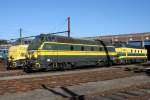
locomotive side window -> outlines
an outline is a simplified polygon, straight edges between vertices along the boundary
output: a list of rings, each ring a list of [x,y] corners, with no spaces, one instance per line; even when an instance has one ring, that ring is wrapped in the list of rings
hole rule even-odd
[[[62,44],[57,44],[57,49],[60,50],[71,50],[70,45]]]
[[[102,47],[99,47],[99,51],[102,51],[103,50]]]
[[[44,44],[42,49],[45,50],[51,50],[52,49],[52,45],[51,45],[47,43]]]
[[[42,49],[45,50],[57,50],[57,44],[54,44],[46,43],[44,44]]]
[[[111,47],[107,47],[108,51],[113,52],[115,51],[115,48]]]
[[[71,52],[72,51],[74,50],[74,46],[72,44],[70,47]]]
[[[81,51],[84,51],[84,46],[81,46]]]
[[[76,51],[80,51],[81,49],[82,48],[78,45],[73,45],[73,49]]]
[[[94,47],[91,47],[91,51],[94,51]]]

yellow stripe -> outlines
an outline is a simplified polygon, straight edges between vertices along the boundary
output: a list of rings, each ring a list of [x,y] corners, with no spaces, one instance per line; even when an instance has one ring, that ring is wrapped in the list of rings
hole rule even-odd
[[[53,50],[49,51],[50,50],[46,51],[48,50],[39,50],[37,53],[37,55],[79,55],[83,56],[81,55],[86,56],[101,56],[99,55],[104,56],[102,55],[106,56],[106,53],[104,52],[100,52],[92,51],[94,52],[88,51],[62,51],[64,50],[57,51]],[[118,54],[115,52],[109,52],[109,55],[113,55],[114,56]]]
[[[147,58],[147,56],[120,56],[120,58]]]
[[[81,44],[68,43],[64,43],[56,42],[45,42],[41,45],[40,49],[42,49],[42,48],[45,43],[54,44],[62,44],[71,45],[75,45],[88,46],[92,46],[103,47],[102,44],[98,45],[93,45]],[[113,46],[105,46],[108,47],[115,47]]]

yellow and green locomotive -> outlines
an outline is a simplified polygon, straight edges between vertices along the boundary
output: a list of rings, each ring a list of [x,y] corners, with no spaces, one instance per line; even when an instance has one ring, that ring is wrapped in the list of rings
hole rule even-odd
[[[7,69],[13,69],[21,67],[23,67],[24,63],[26,58],[28,45],[24,45],[26,44],[22,45],[17,45],[11,46],[8,50],[8,58],[7,65]]]
[[[147,61],[147,50],[146,49],[129,47],[116,47],[115,49],[117,53],[120,65],[121,64],[128,64],[135,63],[139,63]]]
[[[49,35],[43,35],[45,34],[37,36],[35,38],[29,46],[28,49],[28,56],[26,59],[26,65],[24,68],[25,71],[38,70],[44,69],[47,70],[54,70],[65,69],[71,69],[75,67],[77,67],[89,65],[96,65],[101,66],[105,64],[109,64],[111,65],[114,63],[117,56],[117,54],[115,51],[115,47],[109,44],[107,46],[103,45],[102,41],[86,40],[70,38],[65,37],[61,36]]]
[[[122,42],[116,42],[112,44],[115,46],[115,52],[116,50],[118,60],[116,61],[120,64],[124,64],[139,63],[146,62],[147,60],[147,50],[143,48],[139,47],[132,46],[126,43]]]

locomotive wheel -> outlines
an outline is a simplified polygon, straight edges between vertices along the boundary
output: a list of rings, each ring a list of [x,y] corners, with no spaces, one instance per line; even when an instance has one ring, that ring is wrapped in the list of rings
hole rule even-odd
[[[113,62],[111,60],[109,63],[109,66],[112,66],[113,64]]]
[[[7,70],[12,70],[13,68],[12,63],[8,63],[7,66]]]
[[[23,67],[24,72],[28,73],[32,73],[33,71],[30,67],[26,66]]]
[[[9,66],[7,66],[7,70],[11,70],[12,68]]]
[[[69,63],[66,63],[67,70],[71,70],[72,68],[72,67],[71,63],[67,62]]]
[[[56,62],[53,62],[52,65],[52,70],[54,70],[54,71],[59,69],[58,65],[60,65]]]
[[[105,66],[105,62],[103,61],[101,61],[96,64],[100,67],[104,67]]]
[[[60,70],[63,71],[66,69],[63,67],[65,67],[64,63],[60,63]]]

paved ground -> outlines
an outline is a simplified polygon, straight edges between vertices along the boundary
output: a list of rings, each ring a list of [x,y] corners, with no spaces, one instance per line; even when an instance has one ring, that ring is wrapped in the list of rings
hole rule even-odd
[[[50,88],[47,86],[43,85],[43,89],[37,89],[32,91],[21,93],[22,92],[18,93],[9,94],[2,95],[0,96],[0,100],[57,100],[62,99],[68,97],[83,95],[86,95],[98,92],[102,92],[114,89],[119,89],[127,87],[134,85],[138,85],[148,83],[150,83],[150,77],[148,76],[142,75],[138,75],[140,76],[135,76],[123,78],[116,79],[103,81],[93,82],[83,83],[79,85],[70,86],[64,87]],[[114,100],[112,99],[106,99],[109,100]],[[105,99],[100,99],[103,100]]]
[[[18,79],[33,78],[39,77],[54,76],[60,75],[73,74],[78,74],[88,72],[90,71],[91,72],[99,71],[115,69],[116,68],[97,68],[93,69],[86,70],[88,69],[86,69],[78,71],[80,70],[66,71],[58,72],[60,71],[56,72],[52,72],[40,73],[29,74],[16,76],[12,76],[0,77],[0,80],[7,80]],[[7,70],[6,72],[0,72],[0,74],[3,73],[2,74],[6,73],[7,75],[9,73]],[[14,72],[9,72],[12,73],[18,72],[16,71]]]
[[[0,74],[0,80],[7,80],[18,79],[31,78],[42,77],[58,75],[74,74],[89,72],[90,70],[90,72],[101,71],[105,70],[109,70],[113,69],[111,70],[118,68],[123,68],[127,66],[129,67],[136,66],[134,65],[118,65],[120,66],[116,66],[105,68],[107,67],[101,68],[95,68],[91,69],[93,68],[87,69],[79,69],[73,70],[61,71],[63,72],[59,71],[51,72],[46,72],[32,73],[28,74],[30,73],[26,73],[26,74],[20,70],[5,71],[1,71]]]

